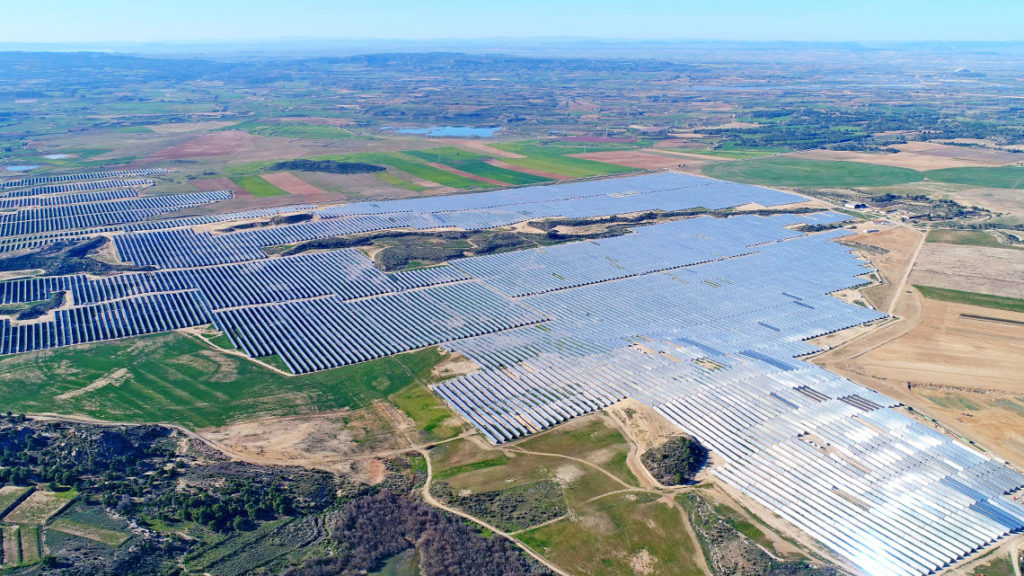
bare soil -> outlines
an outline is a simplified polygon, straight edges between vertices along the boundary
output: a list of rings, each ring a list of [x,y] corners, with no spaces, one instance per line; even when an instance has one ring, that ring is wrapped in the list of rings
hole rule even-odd
[[[819,150],[804,151],[790,154],[788,156],[820,160],[837,160],[861,162],[889,166],[908,168],[916,170],[932,170],[957,167],[976,167],[1010,165],[1021,161],[1020,155],[1008,152],[983,148],[947,145],[929,142],[910,142],[893,147],[901,151],[897,153]]]
[[[1024,298],[1024,251],[998,248],[932,243],[927,243],[923,247],[910,278],[913,284],[1003,296],[1011,298]]]
[[[623,150],[621,151],[604,151],[569,155],[572,157],[642,169],[676,168],[685,162],[677,157],[655,152],[639,150]]]
[[[276,172],[261,174],[262,179],[279,188],[293,195],[307,196],[318,196],[327,199],[331,199],[332,195],[328,192],[317,187],[303,180],[289,172]],[[332,198],[336,199],[336,195]]]
[[[228,156],[234,164],[275,158],[298,157],[309,151],[309,146],[284,138],[257,136],[238,130],[230,130],[206,133],[169,147],[147,157],[146,162]]]

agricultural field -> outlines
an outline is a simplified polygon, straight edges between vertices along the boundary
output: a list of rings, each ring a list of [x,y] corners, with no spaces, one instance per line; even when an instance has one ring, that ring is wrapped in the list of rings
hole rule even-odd
[[[1024,285],[1019,281],[1024,275],[1024,251],[973,245],[958,245],[943,243],[924,243],[910,277],[913,284],[972,293],[978,293],[1015,299],[1024,299]]]
[[[918,181],[924,177],[917,171],[904,168],[879,166],[855,162],[811,160],[779,156],[747,159],[712,164],[703,168],[704,174],[716,178],[762,185],[801,188],[878,187]]]
[[[973,306],[1024,313],[1024,299],[1016,298],[1010,298],[988,294],[926,286],[914,285],[925,298],[949,302],[965,304]]]
[[[926,242],[970,246],[975,246],[991,248],[1002,248],[1024,250],[1024,246],[1011,245],[1003,243],[993,234],[980,231],[941,229],[934,229],[927,232]]]
[[[595,152],[609,149],[609,147],[597,145],[589,146],[574,144],[570,145],[556,144],[543,145],[533,142],[523,142],[521,143],[510,143],[494,144],[493,147],[524,157],[520,158],[503,158],[502,161],[511,165],[537,171],[560,175],[569,178],[582,178],[605,175],[626,173],[635,170],[628,167],[571,157],[570,154],[584,153],[588,151]],[[610,147],[617,150],[622,147]]]
[[[537,176],[522,172],[518,172],[495,166],[487,163],[490,158],[484,155],[470,152],[463,149],[452,147],[444,147],[423,150],[411,151],[406,153],[426,161],[441,164],[489,180],[499,182],[504,185],[522,185],[533,184],[550,181],[550,179]]]
[[[35,490],[1,520],[6,523],[32,526],[44,524],[48,520],[69,504],[78,494],[73,490],[61,492],[53,492],[42,490]]]
[[[431,368],[444,358],[435,347],[336,370],[295,377],[285,376],[242,358],[211,349],[196,339],[177,332],[4,358],[0,362],[5,377],[0,388],[8,409],[25,412],[73,414],[114,421],[139,422],[169,422],[193,428],[205,428],[253,417],[289,415],[369,406],[371,402],[402,390],[420,376],[429,382]]]
[[[0,486],[0,518],[12,508],[15,503],[19,502],[24,495],[33,488],[29,487],[23,487],[9,485],[5,486]]]
[[[225,130],[241,130],[254,135],[298,139],[321,139],[332,140],[336,139],[345,140],[359,137],[348,130],[334,126],[300,123],[247,121],[223,128]]]

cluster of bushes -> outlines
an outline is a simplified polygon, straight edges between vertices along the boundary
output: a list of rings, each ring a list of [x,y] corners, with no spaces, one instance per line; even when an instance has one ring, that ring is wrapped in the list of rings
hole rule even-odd
[[[480,517],[504,530],[511,531],[520,530],[555,519],[567,513],[567,508],[562,487],[556,482],[547,480],[500,490],[458,496],[447,482],[440,481],[431,485],[431,492],[434,496],[475,516]]]
[[[356,162],[342,162],[331,160],[319,160],[298,159],[280,162],[271,166],[271,170],[292,170],[312,172],[320,172],[338,174],[352,174],[369,173],[386,171],[385,167],[368,163]]]
[[[420,573],[426,576],[542,576],[550,572],[528,560],[510,541],[500,537],[485,538],[460,520],[420,502],[391,491],[386,490],[352,500],[337,515],[330,531],[333,542],[334,556],[309,560],[299,567],[284,572],[286,576],[352,576],[379,570],[389,558],[415,547],[419,560]]]
[[[141,426],[129,428],[106,428],[96,432],[84,433],[66,424],[46,423],[42,429],[29,425],[24,417],[6,416],[0,430],[0,483],[22,484],[33,483],[50,483],[82,489],[101,483],[111,483],[157,469],[156,460],[161,462],[173,456],[173,450],[156,441],[169,435],[169,430],[156,426]]]
[[[681,485],[692,482],[695,475],[707,462],[708,450],[695,439],[684,436],[670,438],[665,444],[644,453],[641,459],[643,464],[660,483],[667,486]]]
[[[157,515],[162,519],[169,521],[187,520],[201,524],[214,531],[247,530],[254,528],[258,521],[272,520],[279,516],[290,514],[293,510],[292,498],[275,482],[254,482],[248,479],[230,478],[219,488],[196,488],[186,491],[169,491],[158,497],[153,503]]]
[[[0,258],[0,271],[8,271],[42,269],[46,275],[67,275],[85,273],[96,275],[107,275],[118,272],[129,271],[151,271],[156,269],[149,266],[142,267],[129,265],[112,265],[87,256],[104,247],[110,240],[104,236],[91,239],[76,241],[64,241],[56,242],[38,251],[8,258]]]

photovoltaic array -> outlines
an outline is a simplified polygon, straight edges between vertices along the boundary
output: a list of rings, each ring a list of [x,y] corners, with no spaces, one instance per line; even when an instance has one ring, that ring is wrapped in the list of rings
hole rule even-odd
[[[58,181],[22,181],[21,188],[63,186],[65,196],[7,194],[15,211],[0,223],[30,233],[0,239],[0,249],[110,232],[121,259],[158,269],[97,278],[80,274],[0,282],[0,304],[31,303],[65,292],[69,301],[51,316],[25,322],[0,319],[0,353],[6,354],[214,323],[239,348],[253,357],[278,356],[291,372],[302,373],[356,363],[436,343],[466,355],[480,370],[436,385],[435,391],[493,442],[509,442],[632,396],[708,445],[723,461],[714,474],[844,555],[870,574],[925,575],[1024,527],[1024,508],[1012,498],[1024,488],[1024,478],[1008,467],[917,422],[889,398],[798,359],[817,350],[811,338],[883,318],[876,310],[844,303],[828,294],[863,283],[869,268],[835,240],[848,232],[800,233],[794,225],[841,223],[847,217],[833,213],[691,218],[637,228],[623,236],[456,260],[438,267],[385,274],[359,251],[346,249],[268,258],[263,247],[333,236],[395,228],[489,228],[545,217],[586,217],[654,210],[716,209],[753,203],[772,207],[802,201],[798,196],[772,190],[672,173],[391,202],[361,203],[318,209],[307,206],[225,215],[152,220],[152,212],[208,196],[137,198],[118,190],[79,187],[90,180],[135,178],[145,174],[107,173]],[[227,232],[195,231],[193,226],[299,210],[313,213],[312,221]],[[123,214],[131,217],[104,221],[105,214]]]

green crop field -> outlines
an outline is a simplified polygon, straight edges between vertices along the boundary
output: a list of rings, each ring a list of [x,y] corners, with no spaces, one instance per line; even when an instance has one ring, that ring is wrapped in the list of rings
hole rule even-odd
[[[581,178],[630,172],[637,169],[618,165],[571,157],[567,154],[622,149],[624,147],[613,147],[573,145],[542,145],[530,143],[506,143],[504,144],[495,144],[494,147],[525,156],[527,158],[504,158],[503,162],[529,169],[549,172],[572,178]]]
[[[1024,167],[1016,166],[1004,166],[1000,167],[962,167],[928,171],[923,174],[930,180],[941,182],[963,184],[973,186],[991,188],[1024,189]]]
[[[1005,244],[1001,243],[997,238],[992,235],[982,231],[943,229],[936,229],[928,232],[925,242],[932,243],[939,243],[1011,249],[1024,250],[1024,247]]]
[[[227,127],[221,130],[241,130],[254,135],[273,137],[278,137],[298,139],[351,139],[359,137],[350,131],[332,126],[324,125],[297,123],[271,123],[247,121]]]
[[[444,358],[436,347],[326,371],[293,377],[284,376],[246,360],[210,349],[195,339],[176,333],[169,333],[30,353],[0,359],[0,404],[15,412],[74,414],[114,421],[139,422],[169,422],[192,428],[219,426],[238,420],[274,415],[290,415],[368,406],[372,401],[393,395],[417,380],[431,381],[431,369]]]
[[[1024,313],[1024,299],[1018,299],[986,294],[940,288],[914,285],[925,297],[930,299],[964,304]]]
[[[372,175],[386,183],[408,190],[416,192],[426,190],[425,187],[408,181],[390,172],[387,171],[383,172],[377,172]]]
[[[400,152],[386,152],[384,153],[360,153],[326,157],[317,159],[331,159],[341,161],[363,162],[380,165],[390,166],[418,178],[454,188],[461,189],[487,188],[493,186],[427,165],[419,158]]]
[[[263,179],[260,175],[260,171],[265,167],[273,163],[271,162],[262,162],[231,166],[227,166],[223,170],[224,175],[237,185],[243,188],[254,196],[265,197],[284,195],[289,193],[277,187]]]
[[[915,170],[853,162],[812,160],[777,156],[712,164],[703,168],[703,172],[708,176],[725,180],[772,186],[825,188],[860,186],[867,187],[885,186],[922,180],[923,175]]]
[[[500,181],[512,185],[533,184],[550,181],[551,179],[497,167],[486,163],[487,156],[452,147],[443,147],[431,149],[406,152],[406,154],[415,156],[426,161],[440,163],[479,176]]]

